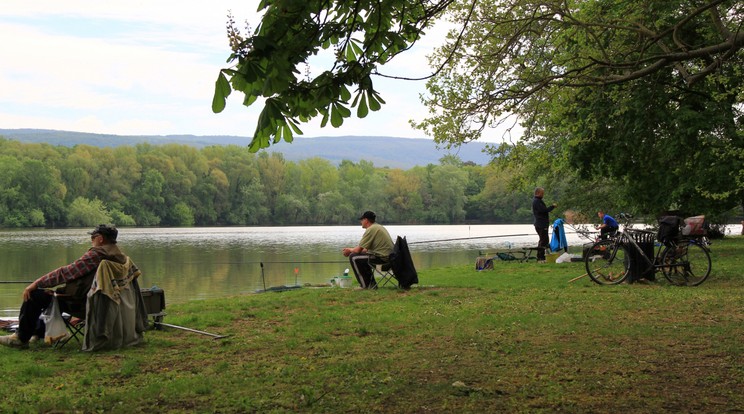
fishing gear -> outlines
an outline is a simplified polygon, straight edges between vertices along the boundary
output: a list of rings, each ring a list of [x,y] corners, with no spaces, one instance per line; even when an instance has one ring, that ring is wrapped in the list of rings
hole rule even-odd
[[[319,261],[294,261],[289,260],[285,261],[242,261],[220,262],[211,262],[217,264],[256,264],[260,263],[275,264],[316,264],[339,263],[348,263],[348,260]],[[188,264],[199,264],[204,262],[182,262]]]
[[[466,240],[478,239],[491,238],[512,237],[527,236],[531,236],[534,234],[514,234],[510,235],[505,235],[483,236],[466,237],[460,238],[455,238],[435,240],[431,240],[412,242],[408,242],[409,245],[414,244],[430,243],[441,242],[453,241]]]
[[[230,335],[220,335],[211,333],[190,328],[180,326],[157,321],[153,323],[157,326],[167,327],[184,330],[190,332],[198,333],[204,335],[210,336],[216,339],[220,339],[228,337]]]

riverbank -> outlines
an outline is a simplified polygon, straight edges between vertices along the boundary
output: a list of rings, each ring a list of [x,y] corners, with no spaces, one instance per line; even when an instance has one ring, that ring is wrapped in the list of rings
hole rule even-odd
[[[475,272],[473,265],[423,270],[419,276],[421,285],[404,292],[391,289],[368,291],[334,288],[302,289],[192,302],[168,307],[165,322],[229,336],[223,339],[172,329],[148,332],[146,345],[125,351],[84,354],[69,346],[59,350],[33,346],[27,351],[2,348],[1,412],[319,412],[619,412],[727,412],[744,407],[744,358],[744,277],[740,261],[744,246],[743,237],[731,237],[713,244],[713,274],[702,286],[691,288],[672,287],[662,279],[653,285],[596,286],[587,278],[567,282],[584,272],[582,263],[549,264],[497,262],[493,271]]]

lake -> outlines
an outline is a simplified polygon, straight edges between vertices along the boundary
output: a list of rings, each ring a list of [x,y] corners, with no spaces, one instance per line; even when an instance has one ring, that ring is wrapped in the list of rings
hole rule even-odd
[[[141,287],[150,287],[155,285],[164,289],[167,304],[247,293],[274,286],[302,284],[323,284],[349,267],[347,259],[341,255],[341,247],[356,246],[364,230],[359,226],[318,226],[314,227],[237,227],[215,228],[121,228],[118,237],[120,247],[142,270]],[[81,256],[90,246],[89,229],[0,230],[0,261],[4,264],[0,276],[0,286],[0,316],[16,316],[25,284],[6,283],[10,281],[32,281],[44,274]],[[417,269],[473,264],[480,252],[536,245],[537,238],[532,225],[391,226],[387,226],[392,237],[406,236]],[[579,246],[583,241],[567,227],[569,246]]]

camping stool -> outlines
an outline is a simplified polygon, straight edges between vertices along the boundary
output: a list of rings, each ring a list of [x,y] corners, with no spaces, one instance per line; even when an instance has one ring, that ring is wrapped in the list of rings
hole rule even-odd
[[[519,261],[523,262],[527,262],[531,259],[537,259],[537,257],[532,255],[535,253],[541,248],[537,247],[527,247],[522,249],[525,253],[524,257]],[[545,249],[546,253],[550,250],[546,247]]]

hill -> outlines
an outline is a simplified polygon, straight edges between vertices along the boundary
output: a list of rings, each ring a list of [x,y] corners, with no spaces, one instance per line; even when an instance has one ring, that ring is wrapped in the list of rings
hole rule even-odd
[[[477,142],[469,143],[453,151],[438,149],[432,140],[424,139],[371,136],[344,136],[340,137],[298,137],[290,144],[283,142],[268,149],[269,152],[281,152],[287,160],[296,161],[316,157],[326,159],[337,165],[343,160],[358,162],[362,159],[373,162],[375,166],[407,169],[417,165],[438,164],[441,157],[450,154],[457,155],[463,161],[483,165],[489,162],[489,156],[482,151],[487,144]],[[0,129],[0,136],[26,143],[47,143],[51,145],[71,146],[82,144],[99,147],[132,146],[141,143],[160,145],[173,143],[193,146],[199,148],[214,145],[231,145],[246,146],[251,138],[235,136],[196,136],[192,135],[142,136],[98,134],[64,131],[36,129]]]

